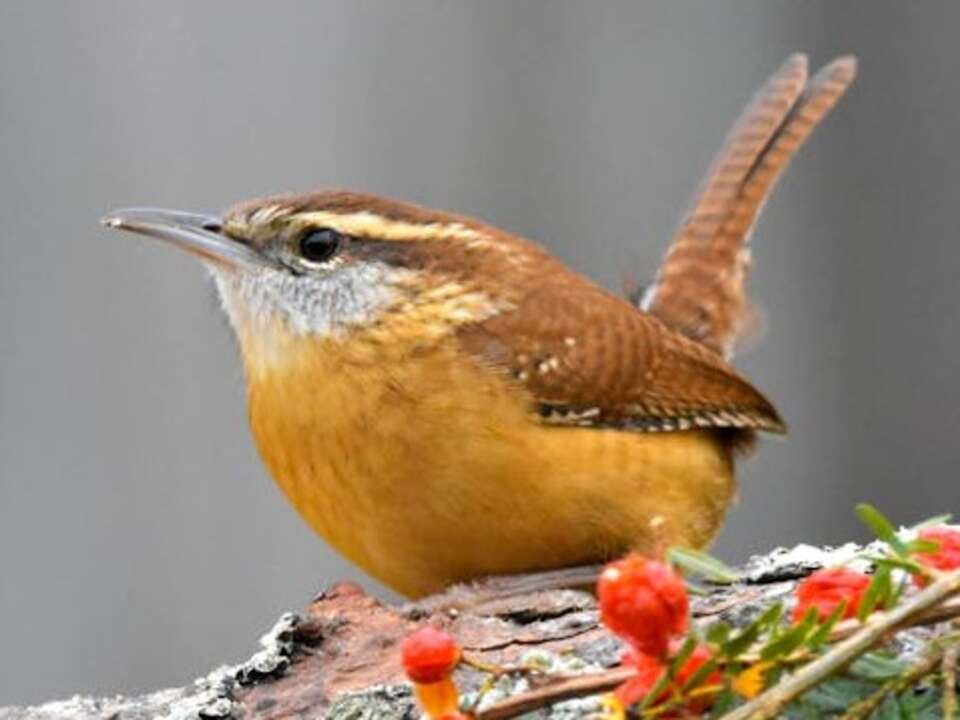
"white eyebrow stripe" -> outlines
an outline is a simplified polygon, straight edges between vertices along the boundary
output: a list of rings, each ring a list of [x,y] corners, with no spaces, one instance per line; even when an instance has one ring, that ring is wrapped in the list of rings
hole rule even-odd
[[[264,225],[268,224],[275,218],[281,215],[286,214],[287,210],[280,205],[267,205],[254,211],[249,217],[246,222],[247,225]]]
[[[365,211],[347,214],[324,211],[309,211],[296,214],[296,221],[318,227],[328,227],[348,235],[395,241],[432,240],[450,238],[468,241],[475,241],[489,239],[486,233],[466,226],[460,222],[419,224],[390,219]]]

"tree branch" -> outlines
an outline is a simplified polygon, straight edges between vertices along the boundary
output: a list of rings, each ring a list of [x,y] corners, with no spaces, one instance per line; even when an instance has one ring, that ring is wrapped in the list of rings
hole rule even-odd
[[[240,720],[260,720],[308,715],[335,720],[350,718],[406,719],[419,716],[399,662],[399,642],[417,623],[399,609],[383,605],[352,584],[339,584],[319,596],[299,615],[285,615],[261,641],[261,648],[246,662],[214,671],[192,685],[131,698],[79,698],[27,708],[0,708],[0,720],[87,720],[204,719],[230,717]],[[460,667],[455,677],[468,703],[477,703],[477,718],[495,720],[551,705],[542,711],[542,718],[575,717],[599,708],[596,695],[618,685],[628,671],[616,667],[623,645],[600,626],[593,597],[579,591],[552,591],[499,600],[459,613],[438,613],[426,619],[443,627],[456,637],[474,662]],[[704,625],[720,620],[742,627],[773,602],[790,596],[797,579],[821,565],[843,563],[862,550],[851,545],[832,550],[806,546],[755,558],[743,570],[743,581],[732,586],[711,586],[706,596],[693,599],[694,618]],[[901,622],[932,623],[960,615],[960,599],[953,599],[938,607],[887,617],[883,628],[896,628]],[[861,626],[847,621],[834,629],[835,639],[856,635]],[[486,667],[525,669],[492,675]],[[924,591],[938,593],[936,582]]]

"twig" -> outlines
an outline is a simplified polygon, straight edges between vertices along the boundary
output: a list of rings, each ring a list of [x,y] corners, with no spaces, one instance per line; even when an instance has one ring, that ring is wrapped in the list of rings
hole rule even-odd
[[[870,716],[883,702],[887,696],[899,693],[919,680],[934,671],[943,658],[943,651],[937,651],[929,654],[906,670],[902,675],[887,681],[875,692],[865,699],[855,704],[842,716],[839,720],[862,720]]]
[[[942,670],[943,692],[943,714],[944,720],[953,720],[957,717],[958,706],[956,689],[958,656],[960,658],[960,645],[954,643],[949,645],[943,653]]]
[[[908,601],[888,612],[878,613],[867,622],[863,628],[835,646],[829,651],[749,702],[723,716],[722,720],[765,720],[776,717],[783,707],[841,669],[883,639],[885,635],[908,623],[913,617],[960,590],[960,569],[944,575]]]
[[[960,617],[960,597],[955,597],[917,613],[893,630],[896,631],[908,628],[935,624]],[[839,622],[828,635],[827,642],[831,644],[847,638],[864,628],[863,622],[855,618]],[[748,651],[738,657],[739,662],[751,664],[762,659],[758,651]],[[789,656],[790,662],[803,662],[811,655],[801,650]],[[765,643],[761,642],[760,647]]]
[[[559,678],[533,690],[512,696],[476,714],[476,720],[504,720],[567,699],[592,695],[613,689],[633,675],[633,670],[628,668],[616,668],[579,676]],[[914,626],[933,624],[954,618],[960,617],[960,598],[952,598],[932,607],[923,606],[897,623],[887,632]],[[829,641],[834,642],[846,639],[866,628],[859,620],[851,619],[838,624],[830,634]],[[740,662],[749,662],[760,659],[748,653],[738,658]]]
[[[912,627],[935,624],[960,617],[960,597],[954,597],[934,606],[925,608],[910,617],[895,628],[897,630],[907,627]],[[839,622],[830,633],[829,642],[835,642],[849,637],[864,628],[864,624],[855,618]]]
[[[486,709],[475,714],[476,720],[504,720],[567,699],[591,695],[613,689],[635,675],[636,671],[632,668],[620,667],[596,673],[562,678],[536,689],[510,697]]]

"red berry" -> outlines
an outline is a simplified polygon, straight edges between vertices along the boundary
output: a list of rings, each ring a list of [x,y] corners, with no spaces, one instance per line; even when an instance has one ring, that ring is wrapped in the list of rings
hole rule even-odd
[[[666,665],[656,658],[634,651],[628,651],[621,664],[636,668],[636,676],[625,682],[615,690],[614,694],[624,707],[629,707],[643,700],[660,679],[662,673],[666,671]],[[662,703],[672,696],[674,690],[679,691],[711,657],[709,649],[703,646],[697,646],[679,669],[672,683],[673,687],[665,689],[661,695],[655,699],[655,703]],[[702,714],[712,705],[712,697],[704,694],[687,700],[684,707],[691,713]],[[700,686],[718,685],[722,683],[722,676],[719,670],[712,670]],[[689,692],[697,688],[691,688]]]
[[[686,632],[689,615],[689,602],[687,593],[681,576],[665,564],[636,555],[632,555],[607,565],[598,581],[597,591],[602,620],[609,629],[634,647],[639,652],[658,657],[666,653],[671,638]]]
[[[662,673],[666,671],[666,666],[657,659],[649,655],[629,650],[621,664],[625,666],[632,666],[636,671],[636,675],[623,683],[614,690],[614,695],[626,709],[643,700],[658,682]]]
[[[459,662],[460,656],[460,647],[449,634],[431,626],[425,626],[407,636],[402,645],[402,663],[407,676],[413,683],[426,684],[436,683],[448,677]]]
[[[844,567],[836,567],[817,570],[801,582],[795,589],[797,601],[792,617],[795,622],[802,620],[810,608],[815,608],[820,620],[828,618],[842,602],[846,602],[843,618],[850,618],[856,616],[866,590],[870,583],[870,577],[860,572]]]
[[[949,571],[960,568],[960,530],[953,529],[945,526],[939,526],[920,531],[918,535],[919,539],[935,543],[939,546],[937,550],[930,552],[921,552],[916,554],[916,559],[921,563],[941,571]],[[915,575],[914,580],[917,585],[922,586],[926,585],[927,579],[921,575]]]

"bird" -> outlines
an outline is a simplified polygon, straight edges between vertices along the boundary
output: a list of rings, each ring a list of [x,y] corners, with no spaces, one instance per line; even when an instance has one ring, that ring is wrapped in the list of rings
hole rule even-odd
[[[735,465],[760,433],[785,433],[785,423],[771,402],[729,364],[750,310],[746,292],[750,232],[764,201],[801,144],[844,93],[856,74],[853,57],[837,58],[808,82],[807,57],[796,53],[765,83],[736,122],[673,239],[652,284],[636,302],[606,290],[567,266],[533,242],[476,219],[362,192],[335,189],[276,195],[237,204],[221,215],[142,208],[119,209],[102,218],[106,226],[161,239],[197,255],[209,269],[242,353],[252,437],[271,476],[309,526],[349,560],[398,593],[415,600],[486,577],[523,577],[594,565],[629,551],[660,555],[674,544],[703,549],[714,539],[736,494]]]

